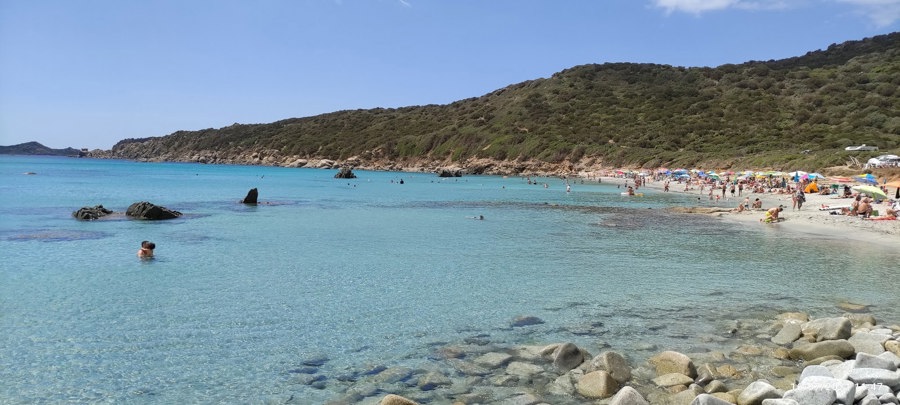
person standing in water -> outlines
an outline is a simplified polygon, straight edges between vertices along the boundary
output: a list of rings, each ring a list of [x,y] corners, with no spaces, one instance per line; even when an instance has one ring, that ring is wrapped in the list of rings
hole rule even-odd
[[[137,251],[137,256],[142,259],[149,259],[154,257],[155,243],[147,241],[141,241],[141,248]]]

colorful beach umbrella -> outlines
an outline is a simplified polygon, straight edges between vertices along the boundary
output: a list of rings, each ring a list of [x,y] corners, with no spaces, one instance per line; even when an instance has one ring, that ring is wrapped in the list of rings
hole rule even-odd
[[[871,174],[861,174],[863,175],[854,176],[853,179],[855,181],[873,185],[877,183],[877,179]]]
[[[866,185],[862,186],[855,186],[851,188],[857,191],[860,193],[865,194],[871,197],[878,199],[887,199],[887,196],[884,191],[879,188],[875,186],[869,186]]]

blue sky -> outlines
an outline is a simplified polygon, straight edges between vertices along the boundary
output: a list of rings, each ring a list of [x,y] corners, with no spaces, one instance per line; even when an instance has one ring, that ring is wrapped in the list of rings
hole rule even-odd
[[[166,135],[178,130],[216,128],[238,123],[262,123],[341,110],[451,103],[462,98],[476,97],[511,84],[543,77],[580,64],[614,62],[656,63],[683,66],[709,66],[798,56],[836,43],[900,31],[900,0],[259,0],[171,0],[125,1],[113,0],[0,0],[0,146],[37,141],[54,148],[108,148],[121,139]]]

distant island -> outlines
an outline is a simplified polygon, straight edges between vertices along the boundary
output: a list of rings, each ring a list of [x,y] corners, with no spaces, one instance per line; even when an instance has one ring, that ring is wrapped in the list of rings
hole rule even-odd
[[[9,155],[44,155],[57,156],[82,157],[87,154],[87,150],[80,150],[69,147],[64,149],[55,149],[47,147],[37,142],[29,142],[10,146],[0,146],[0,154]]]

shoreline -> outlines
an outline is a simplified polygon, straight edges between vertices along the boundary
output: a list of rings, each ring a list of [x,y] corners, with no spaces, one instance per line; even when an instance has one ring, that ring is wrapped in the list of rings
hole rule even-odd
[[[724,221],[749,227],[754,225],[775,227],[786,232],[796,232],[816,239],[829,240],[836,239],[875,244],[889,248],[900,249],[900,220],[871,220],[843,215],[830,215],[828,211],[819,210],[823,205],[830,206],[850,205],[852,198],[837,198],[833,195],[806,194],[806,202],[800,210],[791,210],[791,196],[787,194],[745,192],[741,197],[728,198],[714,205],[722,210],[705,214],[719,218]],[[781,215],[786,221],[774,224],[763,224],[758,221],[765,216],[765,209],[784,204],[785,208]],[[763,209],[738,212],[734,209],[749,195],[751,201],[758,197],[762,202]],[[695,189],[685,192],[682,184],[671,183],[669,192],[702,197],[704,202],[706,195],[700,195],[699,190]],[[663,193],[663,181],[652,181],[643,186]],[[613,177],[603,177],[604,182],[623,183],[625,179]],[[882,214],[888,206],[886,202],[872,206]]]

